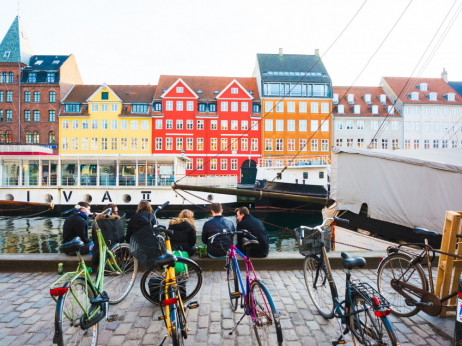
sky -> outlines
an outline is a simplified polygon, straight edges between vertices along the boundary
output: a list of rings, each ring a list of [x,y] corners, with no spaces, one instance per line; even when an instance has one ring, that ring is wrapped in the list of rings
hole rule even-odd
[[[156,84],[160,75],[220,76],[249,77],[253,74],[257,53],[278,53],[281,47],[286,54],[313,54],[318,49],[334,86],[379,86],[381,76],[439,78],[444,67],[451,81],[462,81],[462,16],[457,16],[462,6],[462,0],[276,0],[167,0],[19,0],[19,13],[34,53],[40,55],[63,55],[74,53],[84,84]],[[3,38],[18,12],[18,0],[0,0],[0,38]]]

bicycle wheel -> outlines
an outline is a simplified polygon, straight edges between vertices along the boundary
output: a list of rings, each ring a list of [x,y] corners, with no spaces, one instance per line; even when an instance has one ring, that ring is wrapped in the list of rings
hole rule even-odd
[[[128,244],[122,243],[116,245],[110,249],[121,271],[111,269],[109,263],[112,259],[107,255],[104,272],[104,289],[107,293],[109,297],[109,303],[114,304],[118,303],[126,297],[132,288],[135,281],[138,268],[138,262],[135,257],[131,254]]]
[[[57,308],[58,313],[56,317],[57,321],[60,325],[62,332],[62,343],[58,342],[59,345],[96,345],[98,337],[98,323],[88,329],[84,330],[80,327],[80,318],[84,313],[80,304],[88,309],[90,305],[90,300],[95,298],[96,294],[91,287],[86,283],[84,278],[80,277],[69,284],[67,292],[58,299]]]
[[[236,311],[236,310],[238,306],[241,295],[239,288],[239,284],[237,270],[236,268],[233,260],[232,260],[227,263],[227,277],[229,296],[231,304],[232,311]]]
[[[250,301],[249,303],[251,311],[250,317],[256,337],[257,341],[260,346],[265,345],[282,345],[283,338],[279,315],[274,305],[274,303],[265,285],[258,280],[252,280],[250,288]]]
[[[193,261],[178,256],[178,263],[185,264],[185,271],[176,273],[176,279],[183,302],[187,301],[194,297],[200,290],[202,283],[202,269]],[[141,291],[144,297],[153,304],[159,304],[159,302],[161,286],[164,287],[163,283],[166,277],[164,269],[155,266],[148,270],[144,273],[141,279],[140,284]]]
[[[352,303],[354,307],[358,312],[354,315],[350,315],[350,326],[352,338],[355,345],[397,345],[398,343],[397,337],[393,328],[387,318],[375,316],[375,313],[372,307],[360,296],[355,296]]]
[[[334,314],[334,299],[331,287],[330,287],[327,269],[320,256],[313,256],[309,257],[305,257],[304,264],[304,273],[305,283],[309,294],[314,304],[321,315],[326,318],[332,318]]]
[[[427,290],[427,281],[422,267],[419,263],[411,264],[412,258],[407,255],[398,253],[389,256],[380,263],[377,276],[377,284],[378,290],[389,302],[392,313],[398,316],[405,317],[409,317],[415,315],[420,309],[397,291],[391,286],[391,280],[396,279],[412,285],[422,289]],[[404,289],[405,293],[410,296],[413,300],[418,302],[421,300],[419,296],[408,289]]]

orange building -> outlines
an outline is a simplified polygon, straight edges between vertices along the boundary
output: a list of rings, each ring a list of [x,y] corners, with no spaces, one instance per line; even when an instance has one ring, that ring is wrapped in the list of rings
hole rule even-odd
[[[332,141],[332,87],[331,80],[319,56],[315,55],[291,55],[283,54],[281,50],[279,54],[257,54],[257,64],[254,72],[258,85],[261,97],[262,111],[262,160],[280,160],[280,165],[285,165],[292,158],[297,155],[296,162],[301,161],[306,162],[324,160],[330,160]]]

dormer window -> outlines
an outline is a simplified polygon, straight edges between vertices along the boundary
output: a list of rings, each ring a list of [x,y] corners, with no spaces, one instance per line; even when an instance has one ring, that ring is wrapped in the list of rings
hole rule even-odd
[[[339,95],[335,93],[333,95],[333,102],[334,104],[338,104],[339,100]]]
[[[197,94],[202,94],[202,90],[197,90]]]
[[[413,101],[418,101],[419,99],[419,93],[417,92],[411,92],[413,93],[409,94],[409,98]]]
[[[209,106],[209,111],[212,112],[216,112],[217,110],[217,104],[215,103],[210,103]]]
[[[347,97],[348,103],[350,104],[354,104],[354,94],[348,94]]]
[[[373,105],[371,108],[371,113],[374,114],[378,114],[378,105]]]
[[[386,104],[387,100],[386,102],[386,95],[384,94],[380,94],[379,96],[379,100],[381,104]]]
[[[354,105],[353,108],[354,114],[360,114],[361,112],[360,107],[362,106],[358,105]]]
[[[338,105],[337,108],[337,113],[340,114],[344,114],[344,105]]]
[[[371,94],[366,94],[365,93],[364,98],[365,103],[369,104],[373,103],[371,101]]]
[[[179,93],[180,94],[184,92],[184,88],[182,87],[176,87],[176,93]]]
[[[154,110],[157,112],[161,112],[162,110],[162,103],[160,102],[155,102],[154,105]]]
[[[391,106],[387,106],[387,113],[390,114],[394,114],[394,106],[390,105]]]
[[[214,90],[214,94],[219,94],[219,90]]]
[[[8,59],[10,55],[10,52],[12,51],[5,51],[3,57],[4,59]]]
[[[455,93],[449,93],[445,95],[445,96],[448,102],[449,101],[455,101]]]
[[[37,74],[34,72],[30,72],[28,76],[28,83],[35,83],[36,81]]]
[[[421,83],[417,86],[420,91],[427,91],[428,89],[428,84],[426,83]]]
[[[431,101],[437,101],[437,94],[436,92],[432,92],[428,94],[428,99]]]
[[[198,106],[198,111],[201,112],[206,112],[206,104],[202,103],[199,103]]]

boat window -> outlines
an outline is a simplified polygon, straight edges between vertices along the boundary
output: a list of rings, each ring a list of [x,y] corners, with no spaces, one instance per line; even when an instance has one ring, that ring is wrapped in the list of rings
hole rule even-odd
[[[303,172],[303,179],[308,179],[308,172]]]
[[[319,172],[319,178],[322,179],[324,178],[324,172]]]

